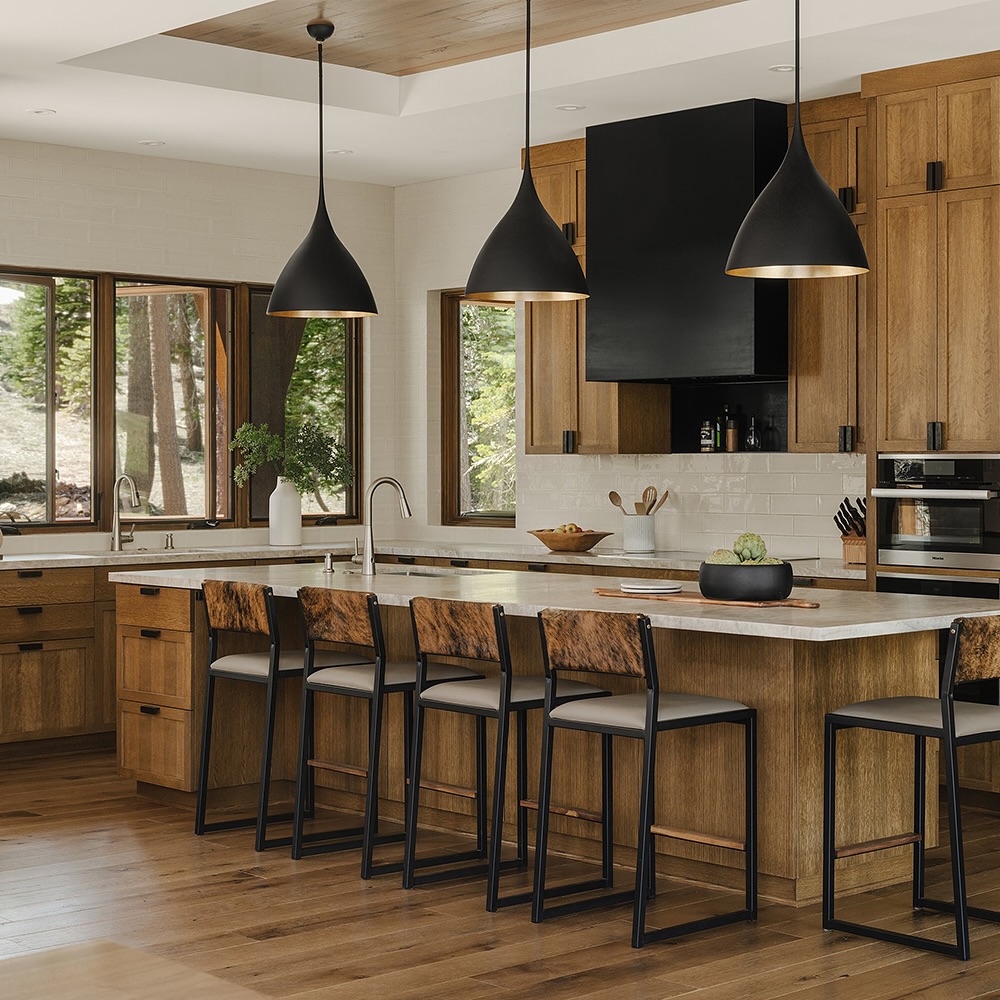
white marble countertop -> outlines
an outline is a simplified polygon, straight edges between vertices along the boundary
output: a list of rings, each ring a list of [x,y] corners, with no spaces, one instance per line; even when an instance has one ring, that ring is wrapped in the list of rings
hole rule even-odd
[[[512,561],[583,566],[615,566],[697,572],[705,554],[688,551],[659,551],[647,554],[625,553],[618,549],[603,549],[600,545],[588,553],[553,553],[540,543],[505,543],[381,540],[376,543],[377,552],[384,555]],[[105,566],[126,566],[140,564],[203,563],[321,556],[325,551],[340,556],[353,554],[353,544],[342,542],[293,546],[250,545],[206,546],[172,549],[130,549],[120,552],[11,552],[8,548],[0,551],[0,570],[11,569]],[[838,559],[792,559],[793,569],[798,577],[865,580],[864,566],[847,566]]]
[[[111,574],[112,582],[197,590],[206,578],[267,583],[278,597],[294,597],[301,586],[319,586],[375,593],[384,605],[405,606],[413,595],[503,604],[508,615],[530,616],[547,607],[648,614],[654,627],[811,641],[830,641],[946,628],[955,617],[1000,613],[1000,605],[996,601],[844,591],[793,590],[792,596],[819,601],[819,609],[739,607],[672,603],[639,598],[611,598],[595,595],[594,587],[615,588],[616,578],[500,571],[439,569],[431,567],[382,567],[374,577],[362,577],[354,567],[340,567],[330,575],[319,564],[249,567],[192,567],[187,569],[122,571]],[[697,593],[696,583],[684,585],[684,592]]]

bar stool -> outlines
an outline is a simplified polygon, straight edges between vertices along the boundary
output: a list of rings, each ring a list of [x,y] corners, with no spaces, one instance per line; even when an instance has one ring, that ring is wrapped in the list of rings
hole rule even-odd
[[[841,708],[825,716],[825,773],[823,871],[823,926],[969,960],[970,954],[968,916],[1000,923],[1000,911],[968,906],[957,769],[957,747],[1000,740],[1000,706],[954,701],[955,686],[962,683],[1000,677],[1000,615],[957,619],[950,625],[939,698],[917,697],[895,697],[865,701]],[[913,830],[907,833],[853,845],[835,846],[836,810],[836,738],[840,729],[861,728],[908,734],[914,737],[914,799]],[[904,845],[913,844],[912,908],[955,914],[956,944],[952,944],[835,918],[835,860]],[[938,739],[944,760],[951,852],[953,900],[947,902],[925,896],[925,763],[927,738]]]
[[[736,701],[684,693],[660,693],[650,621],[645,615],[548,609],[539,613],[546,680],[532,921],[538,923],[547,915],[572,912],[632,899],[633,907],[632,946],[744,920],[757,919],[756,717],[756,710]],[[545,900],[556,893],[567,895],[592,887],[588,882],[546,891],[547,842],[551,802],[553,739],[556,728],[600,733],[604,742],[615,736],[643,740],[643,765],[639,799],[635,891],[595,896],[545,909]],[[741,841],[656,825],[654,797],[657,733],[720,723],[744,726],[745,766],[745,833]],[[744,908],[652,931],[645,930],[646,901],[655,890],[653,836],[661,836],[731,849],[745,854],[745,903]],[[562,703],[559,693],[568,682],[559,676],[564,672],[581,672],[629,677],[646,682],[644,692]],[[611,860],[605,853],[606,884]],[[610,775],[605,774],[604,785],[610,787]],[[611,788],[604,794],[608,808]]]
[[[390,662],[387,658],[379,605],[375,594],[308,587],[298,590],[305,626],[305,666],[299,748],[297,789],[291,854],[293,858],[362,847],[361,878],[403,870],[402,862],[373,865],[374,845],[402,841],[404,834],[378,835],[378,781],[385,696],[396,693],[403,694],[404,752],[404,796],[408,796],[409,758],[417,662]],[[314,709],[316,693],[326,693],[367,700],[369,716],[369,733],[366,768],[317,760],[314,751]],[[303,833],[308,803],[315,803],[314,782],[316,768],[365,778],[365,812],[362,826],[323,832]],[[367,655],[364,661],[345,666],[322,665],[323,653],[315,648],[318,641],[363,647]],[[476,679],[483,675],[465,667],[433,663],[428,665],[428,683]]]
[[[502,606],[418,597],[409,601],[419,664],[403,882],[404,888],[445,879],[484,874],[487,878],[486,910],[493,912],[500,906],[530,901],[530,893],[499,898],[500,871],[513,867],[524,869],[527,865],[527,711],[543,707],[545,681],[540,677],[513,676],[504,610]],[[471,715],[476,719],[476,792],[422,780],[422,749],[427,709]],[[416,859],[416,845],[420,787],[475,798],[477,813],[477,850]],[[516,715],[517,857],[502,862],[502,838],[511,714]],[[478,680],[430,685],[429,656],[458,657],[496,665],[499,674]],[[487,848],[486,827],[486,722],[488,718],[497,720],[496,747],[491,830]],[[586,698],[606,693],[591,685],[568,681],[562,694],[566,698]],[[473,860],[481,864],[417,875],[416,868],[446,865]]]
[[[279,679],[301,675],[303,671],[303,653],[301,649],[281,651],[274,598],[271,587],[251,583],[207,580],[202,587],[208,620],[208,664],[194,834],[256,826],[255,851],[291,844],[291,837],[266,840],[267,822],[290,820],[293,814],[269,816],[267,810]],[[266,700],[258,808],[256,818],[244,818],[207,823],[206,818],[216,680],[220,678],[266,685]],[[269,636],[269,652],[247,652],[218,656],[220,632]],[[358,655],[323,652],[323,665],[349,664],[358,662]]]

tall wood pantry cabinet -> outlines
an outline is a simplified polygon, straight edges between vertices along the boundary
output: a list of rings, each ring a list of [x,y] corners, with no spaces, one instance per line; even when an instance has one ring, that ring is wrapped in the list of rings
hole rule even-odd
[[[586,302],[528,303],[525,314],[526,344],[526,391],[525,446],[527,454],[566,453],[595,454],[666,452],[670,447],[670,387],[657,384],[589,382],[585,378]],[[532,147],[532,175],[542,204],[567,235],[584,269],[586,264],[586,190],[585,139]]]
[[[876,269],[877,434],[880,451],[997,452],[1000,448],[1000,292],[1000,80],[994,53],[864,76],[861,89],[876,101]]]

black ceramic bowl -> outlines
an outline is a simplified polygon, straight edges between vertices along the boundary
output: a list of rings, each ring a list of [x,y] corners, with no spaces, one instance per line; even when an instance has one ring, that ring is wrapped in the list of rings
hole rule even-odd
[[[788,562],[766,565],[743,565],[713,564],[702,562],[699,572],[699,586],[702,594],[705,598],[720,600],[761,601],[783,600],[789,596],[793,583],[792,565]]]

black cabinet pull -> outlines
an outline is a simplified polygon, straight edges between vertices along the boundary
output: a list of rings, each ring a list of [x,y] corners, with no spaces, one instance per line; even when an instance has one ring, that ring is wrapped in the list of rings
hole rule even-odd
[[[410,565],[415,564],[415,557],[411,556],[398,556],[398,563],[403,564]]]
[[[528,563],[527,566],[528,571],[537,572],[546,572],[548,568],[546,564],[536,563]]]
[[[932,421],[927,423],[927,446],[929,451],[937,451],[942,450],[944,446],[943,429],[943,423],[939,421]]]
[[[567,240],[571,245],[575,243],[575,237],[576,227],[574,222],[568,222],[562,225],[562,231]]]
[[[316,560],[311,557],[300,557],[293,560],[295,564],[313,564]]]
[[[944,184],[943,161],[929,161],[926,165],[926,191],[935,191],[942,190]]]
[[[144,628],[140,630],[140,635],[145,638],[149,638],[154,639],[159,638],[161,634],[161,630],[157,629],[148,629]]]
[[[838,190],[838,196],[845,209],[848,213],[852,213],[855,209],[856,203],[854,188],[850,186],[842,187]]]
[[[573,454],[576,450],[576,432],[572,430],[564,430],[563,437],[562,450],[564,454]]]
[[[470,562],[466,559],[451,559],[450,562],[451,566],[459,568],[467,568]]]
[[[140,713],[148,715],[158,715],[160,712],[160,706],[144,705],[140,705]]]
[[[816,580],[813,578],[793,577],[793,586],[798,587],[811,587],[816,586]]]
[[[28,643],[19,643],[18,646],[19,650],[23,652],[32,651],[38,651],[43,649],[43,644],[40,642],[32,642]]]
[[[854,448],[854,429],[852,425],[841,425],[838,429],[838,451],[842,453],[853,452]]]
[[[42,614],[43,610],[42,606],[27,606],[23,607],[18,607],[17,611],[19,615],[37,615]]]
[[[139,591],[140,595],[145,596],[158,596],[160,592],[160,588],[156,587],[140,587]]]
[[[42,570],[18,570],[17,573],[18,578],[40,578],[44,575]]]

